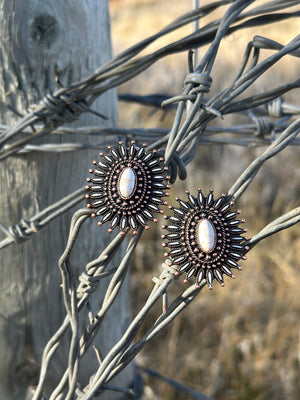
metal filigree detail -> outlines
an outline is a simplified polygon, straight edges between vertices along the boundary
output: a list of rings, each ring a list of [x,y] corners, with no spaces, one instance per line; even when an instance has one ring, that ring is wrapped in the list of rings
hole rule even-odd
[[[86,197],[89,201],[86,207],[96,209],[91,217],[100,217],[98,225],[110,221],[110,226],[107,232],[111,232],[119,225],[121,235],[125,234],[125,230],[129,227],[136,235],[138,226],[142,226],[145,229],[149,229],[148,222],[150,220],[157,222],[157,218],[154,217],[153,213],[163,213],[159,206],[168,204],[161,198],[170,195],[165,191],[170,187],[166,182],[169,177],[166,172],[168,168],[163,165],[163,157],[158,156],[156,150],[150,151],[146,151],[146,144],[137,147],[133,140],[128,148],[124,146],[123,142],[119,142],[119,146],[108,146],[110,154],[106,154],[100,153],[100,160],[92,163],[97,167],[88,171],[95,176],[86,180],[91,184],[85,187],[88,191]]]
[[[179,204],[179,208],[168,206],[175,214],[164,217],[169,221],[169,225],[163,225],[162,228],[168,230],[167,234],[162,235],[162,238],[167,240],[161,245],[170,249],[170,251],[163,254],[171,259],[172,264],[178,268],[177,276],[185,271],[186,275],[185,283],[194,276],[198,286],[202,280],[206,280],[209,288],[211,290],[214,278],[224,287],[223,274],[235,279],[232,269],[243,269],[239,266],[238,261],[246,258],[245,253],[250,249],[245,245],[245,241],[249,239],[241,235],[248,230],[239,227],[240,223],[244,223],[244,219],[236,219],[236,215],[240,214],[240,210],[235,211],[229,210],[233,204],[224,194],[215,201],[212,188],[206,198],[199,187],[198,188],[198,194],[196,198],[187,191],[188,202],[177,198],[176,199]]]

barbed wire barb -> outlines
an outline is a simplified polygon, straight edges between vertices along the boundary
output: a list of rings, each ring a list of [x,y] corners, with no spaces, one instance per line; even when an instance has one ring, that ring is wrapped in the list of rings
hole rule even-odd
[[[0,126],[0,162],[14,155],[38,152],[63,152],[105,148],[108,143],[104,136],[114,140],[122,134],[125,146],[131,139],[148,143],[147,149],[157,149],[158,155],[164,157],[171,183],[187,177],[187,167],[201,145],[232,144],[242,146],[264,146],[264,150],[244,170],[226,193],[227,198],[238,200],[253,181],[266,161],[276,156],[288,146],[299,146],[300,118],[300,106],[286,102],[282,96],[300,86],[300,79],[252,95],[244,94],[259,78],[284,57],[300,58],[300,34],[285,45],[256,34],[247,45],[233,79],[209,98],[213,84],[213,67],[218,60],[220,44],[226,36],[243,29],[286,20],[300,15],[298,11],[283,13],[277,11],[297,5],[298,1],[276,0],[248,9],[256,0],[221,0],[196,9],[182,16],[155,34],[143,40],[112,59],[88,77],[67,87],[61,85],[58,78],[59,89],[54,93],[50,93],[25,116],[12,106],[8,106],[20,119],[14,127]],[[88,400],[107,391],[117,391],[132,399],[136,395],[132,389],[115,386],[111,382],[141,351],[145,345],[165,329],[202,291],[206,284],[205,278],[195,285],[180,287],[175,294],[170,289],[179,274],[178,267],[168,258],[161,264],[161,272],[153,278],[152,287],[122,335],[105,354],[94,343],[95,338],[104,325],[105,317],[118,297],[129,270],[130,262],[144,230],[139,228],[134,236],[128,227],[123,235],[118,234],[96,255],[80,268],[79,277],[74,274],[71,257],[84,224],[90,219],[93,210],[81,208],[73,213],[65,249],[58,260],[65,313],[64,320],[45,346],[42,356],[39,381],[33,395],[33,400],[45,399],[44,393],[50,379],[54,358],[66,345],[68,356],[58,381],[52,385],[49,400],[67,399]],[[128,99],[157,108],[163,105],[168,111],[176,109],[171,128],[137,129],[87,127],[75,128],[64,125],[78,120],[83,113],[92,113],[102,119],[107,117],[92,108],[94,101],[105,92],[135,77],[166,56],[188,50],[188,69],[182,92],[169,97],[163,94],[154,99],[140,96]],[[87,188],[80,188],[38,212],[28,220],[23,218],[18,223],[6,226],[0,222],[0,228],[5,237],[0,242],[0,250],[12,244],[18,244],[29,239],[46,225],[83,201]],[[296,207],[270,222],[250,239],[246,239],[246,253],[267,237],[300,222],[300,208]],[[160,46],[152,53],[148,46],[169,34],[210,14],[222,6],[227,6],[224,16],[216,19],[173,42]],[[88,383],[81,383],[79,374],[82,357],[89,352],[89,357],[96,357],[97,366]],[[247,118],[247,123],[230,127],[210,125],[228,115],[239,114]],[[99,143],[72,142],[72,137],[78,134],[99,137]],[[192,51],[205,45],[209,45],[198,65],[194,65]],[[121,260],[116,265],[113,257],[125,243],[126,250]],[[62,135],[70,137],[70,143],[49,143],[56,138],[60,141]],[[39,144],[39,138],[52,135],[48,143]],[[194,392],[195,398],[208,399],[204,394]],[[96,306],[92,302],[102,290],[102,295]],[[264,58],[264,49],[273,53]],[[157,303],[160,311],[152,313]]]

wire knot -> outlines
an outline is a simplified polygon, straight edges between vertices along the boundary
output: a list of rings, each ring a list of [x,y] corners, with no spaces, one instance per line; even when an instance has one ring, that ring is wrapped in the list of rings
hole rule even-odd
[[[282,117],[284,113],[283,112],[282,107],[283,101],[282,97],[279,97],[275,99],[269,102],[268,102],[266,106],[270,117]]]
[[[176,180],[178,175],[181,180],[185,180],[187,175],[186,168],[184,163],[180,156],[176,151],[168,163],[168,174],[170,177],[169,181],[172,185]],[[158,156],[160,156],[164,157],[166,148],[161,148],[157,153]]]
[[[166,259],[164,263],[162,265],[163,270],[160,275],[159,277],[153,277],[152,280],[155,283],[160,283],[160,284],[166,279],[176,279],[177,277],[176,273],[178,272],[177,269],[172,263],[169,259]]]
[[[173,103],[184,101],[194,101],[199,93],[205,93],[209,92],[212,82],[212,78],[206,73],[198,73],[194,72],[188,74],[184,82],[185,86],[192,84],[193,85],[187,94],[181,94],[168,99],[162,102],[161,105],[163,107],[167,106]]]
[[[185,87],[186,86],[192,83],[193,87],[189,92],[190,95],[196,95],[201,92],[206,93],[208,93],[210,89],[212,81],[212,78],[206,73],[197,73],[193,72],[188,74],[184,82]]]
[[[8,232],[11,237],[16,241],[21,242],[26,240],[30,238],[31,233],[27,233],[26,230],[30,229],[34,232],[37,233],[40,227],[39,226],[38,222],[30,221],[25,220],[27,219],[22,219],[20,223],[15,225],[12,225],[8,227]]]
[[[273,124],[269,122],[266,118],[255,118],[253,119],[256,125],[256,129],[257,128],[254,134],[257,137],[264,139],[265,137],[266,136],[271,134],[273,128]]]
[[[172,184],[176,181],[177,175],[177,173],[180,179],[181,180],[185,180],[187,175],[185,164],[177,152],[175,152],[173,156],[168,165],[169,169],[168,173],[170,176],[170,183]]]
[[[47,94],[45,98],[41,101],[41,105],[47,110],[45,111],[36,111],[32,113],[39,117],[50,117],[56,120],[65,121],[70,123],[78,119],[83,110],[81,106],[75,101],[74,101],[67,96],[63,95],[59,97],[52,94]]]
[[[89,275],[85,272],[82,272],[82,273],[79,277],[80,282],[82,283],[82,287],[79,288],[81,289],[77,291],[79,296],[81,297],[86,293],[90,293],[94,292],[97,288],[100,280],[98,276],[93,276]]]

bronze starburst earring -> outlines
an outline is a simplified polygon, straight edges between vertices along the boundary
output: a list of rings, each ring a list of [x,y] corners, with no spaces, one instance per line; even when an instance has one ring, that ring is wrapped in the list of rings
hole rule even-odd
[[[244,244],[248,238],[241,236],[248,230],[238,227],[244,220],[235,219],[240,211],[231,211],[230,209],[233,204],[224,194],[215,201],[212,188],[206,198],[198,187],[198,194],[196,198],[187,191],[188,202],[177,198],[176,199],[179,204],[178,208],[170,206],[169,208],[173,211],[173,216],[164,216],[170,223],[161,227],[169,232],[161,237],[167,240],[163,243],[163,247],[169,247],[170,251],[165,253],[165,257],[170,257],[172,264],[178,267],[178,275],[184,272],[186,273],[185,283],[194,276],[198,286],[202,280],[205,280],[211,290],[214,278],[224,287],[223,274],[235,279],[232,269],[241,269],[238,263],[241,259],[246,260],[245,254],[249,248]]]
[[[86,197],[89,201],[86,207],[96,209],[91,217],[100,217],[98,226],[110,221],[110,226],[107,232],[111,232],[119,225],[121,235],[125,234],[126,227],[131,227],[133,234],[137,234],[137,227],[141,226],[149,230],[148,219],[157,222],[157,220],[152,213],[163,213],[159,206],[168,204],[161,198],[169,195],[166,191],[170,186],[165,182],[170,178],[167,175],[167,168],[163,165],[164,158],[158,155],[156,150],[151,151],[147,151],[145,143],[139,147],[135,145],[135,141],[131,141],[130,147],[126,148],[122,141],[116,146],[109,146],[110,154],[106,154],[100,153],[100,160],[93,162],[96,168],[88,171],[95,176],[86,180],[91,184],[85,187],[88,191]]]

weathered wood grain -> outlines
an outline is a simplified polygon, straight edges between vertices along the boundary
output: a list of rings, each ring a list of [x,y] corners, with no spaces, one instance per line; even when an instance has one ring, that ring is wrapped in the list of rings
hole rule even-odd
[[[107,2],[95,0],[51,0],[46,1],[30,0],[19,1],[1,0],[0,7],[0,118],[2,124],[13,125],[17,118],[5,105],[10,104],[23,114],[47,93],[56,89],[54,77],[59,76],[61,82],[65,85],[85,77],[111,57],[110,29]],[[71,211],[53,222],[29,240],[2,250],[0,256],[0,397],[7,400],[30,398],[32,386],[36,380],[37,368],[44,345],[62,321],[64,313],[57,261],[66,243],[71,215]],[[41,209],[84,185],[91,162],[98,155],[87,151],[69,154],[46,154],[31,153],[23,156],[11,157],[0,165],[0,221],[7,226],[18,223],[21,218],[29,218]],[[99,229],[95,222],[86,224],[80,237],[73,259],[74,271],[82,271],[89,258],[97,255],[111,238],[104,227]],[[104,325],[104,333],[100,334],[96,344],[103,354],[120,335],[127,322],[129,298],[128,290],[122,290],[118,303],[113,308]],[[114,126],[117,117],[115,92],[108,92],[92,106],[109,118],[107,123],[91,115],[84,115],[73,126],[95,125]],[[96,364],[86,357],[81,373],[85,385]],[[68,356],[62,352],[55,360],[52,368],[55,381],[55,371],[60,371]],[[122,374],[116,384],[126,386],[133,376],[131,366]],[[49,142],[50,138],[42,139]],[[113,398],[110,392],[108,398]]]

